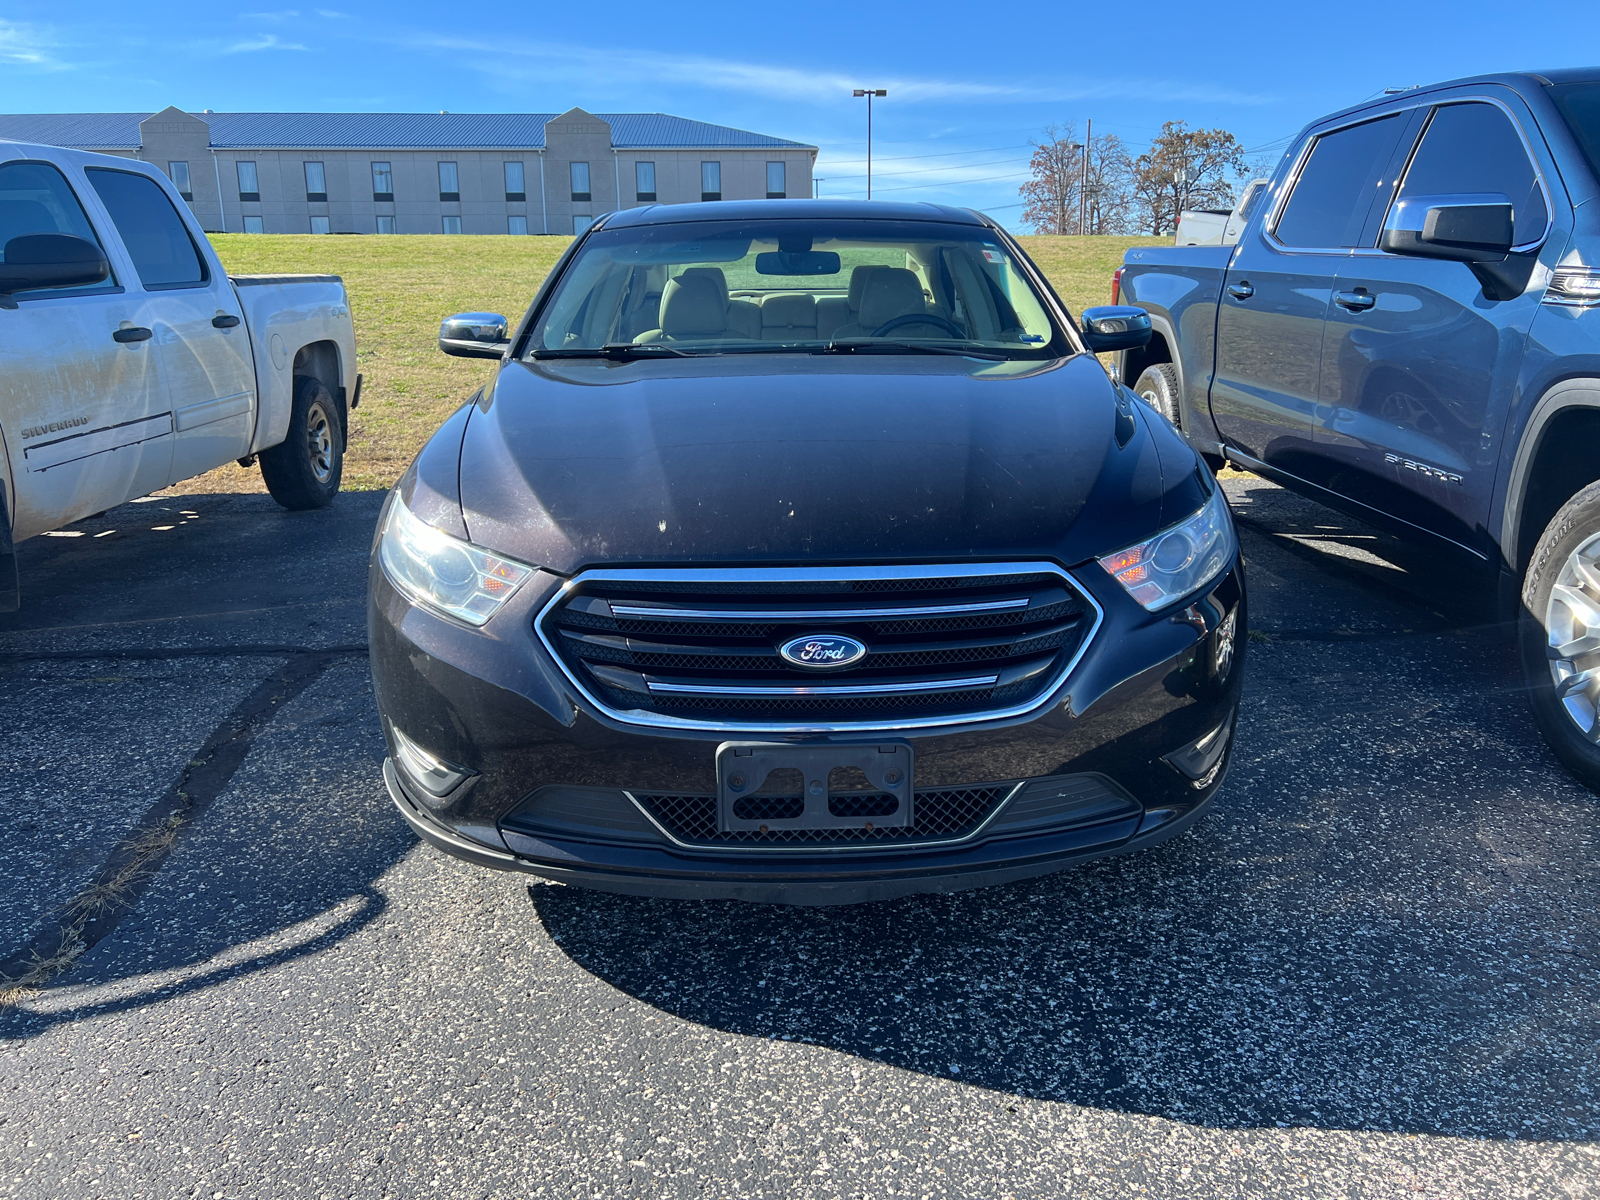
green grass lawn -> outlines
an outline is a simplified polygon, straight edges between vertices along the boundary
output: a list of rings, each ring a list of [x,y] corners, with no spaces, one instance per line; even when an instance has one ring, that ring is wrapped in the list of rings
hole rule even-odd
[[[345,488],[388,488],[401,473],[433,430],[497,369],[493,361],[451,358],[436,349],[437,329],[442,318],[457,311],[500,311],[515,321],[571,238],[534,236],[363,236],[215,235],[212,240],[227,270],[239,274],[292,272],[337,274],[344,279],[351,301],[363,388],[361,406],[352,416],[344,479]],[[1020,240],[1073,311],[1108,302],[1110,278],[1128,246],[1169,243],[1165,238],[1037,236]],[[228,465],[177,486],[176,493],[264,490],[258,470]]]

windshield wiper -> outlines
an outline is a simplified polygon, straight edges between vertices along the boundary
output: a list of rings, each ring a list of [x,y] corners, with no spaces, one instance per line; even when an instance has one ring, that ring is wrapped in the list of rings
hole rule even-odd
[[[616,360],[625,360],[638,357],[693,357],[698,356],[661,343],[609,343],[601,347],[568,347],[536,350],[532,355],[536,359],[569,358],[600,358]]]
[[[850,338],[831,340],[816,353],[850,353],[860,350],[884,349],[894,352],[906,352],[951,355],[997,361],[1005,361],[1010,357],[1003,353],[982,349],[962,349],[921,342]]]

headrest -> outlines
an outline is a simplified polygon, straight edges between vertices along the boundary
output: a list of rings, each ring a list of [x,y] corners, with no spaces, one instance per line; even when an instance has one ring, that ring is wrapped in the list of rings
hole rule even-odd
[[[713,280],[726,297],[727,291],[726,277],[722,268],[710,266],[685,267],[681,272],[679,277],[700,276]]]
[[[762,324],[766,327],[790,327],[799,326],[810,327],[816,324],[816,300],[811,294],[778,294],[765,297],[761,305]]]
[[[661,308],[661,329],[663,334],[676,337],[724,333],[727,326],[727,300],[725,291],[712,279],[704,275],[686,273],[678,278],[669,281],[664,289]]]
[[[922,286],[919,277],[909,269],[883,267],[875,269],[863,291],[858,323],[869,332],[893,318],[914,313],[920,314],[926,311]]]
[[[885,268],[878,266],[865,265],[853,268],[848,291],[848,301],[851,312],[859,312],[863,292],[868,280],[874,272]]]

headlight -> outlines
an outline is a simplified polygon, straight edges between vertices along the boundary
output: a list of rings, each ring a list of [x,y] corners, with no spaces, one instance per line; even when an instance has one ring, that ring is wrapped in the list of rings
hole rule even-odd
[[[1155,610],[1199,589],[1221,574],[1234,554],[1236,542],[1225,499],[1219,485],[1203,508],[1192,516],[1152,538],[1099,560],[1100,564],[1147,610]]]
[[[379,559],[391,582],[412,601],[478,627],[485,623],[535,570],[531,567],[494,554],[445,533],[417,518],[397,496],[392,503],[380,538]]]

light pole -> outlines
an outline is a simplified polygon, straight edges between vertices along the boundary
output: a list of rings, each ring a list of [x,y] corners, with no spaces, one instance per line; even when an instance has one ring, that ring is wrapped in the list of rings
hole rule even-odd
[[[868,110],[867,135],[867,198],[871,200],[871,159],[872,137],[872,97],[884,97],[888,94],[885,89],[857,89],[853,90],[853,97],[866,97]]]
[[[1085,144],[1079,143],[1071,143],[1071,150],[1074,152],[1081,152],[1087,153]],[[1061,231],[1064,235],[1067,231],[1065,227],[1064,192],[1061,220]],[[1080,198],[1080,228],[1079,232],[1081,233],[1081,195]]]
[[[1089,164],[1089,159],[1092,147],[1092,119],[1087,119],[1086,124],[1086,138],[1082,171],[1082,181],[1080,189],[1080,215],[1079,232],[1081,236],[1087,234]]]

